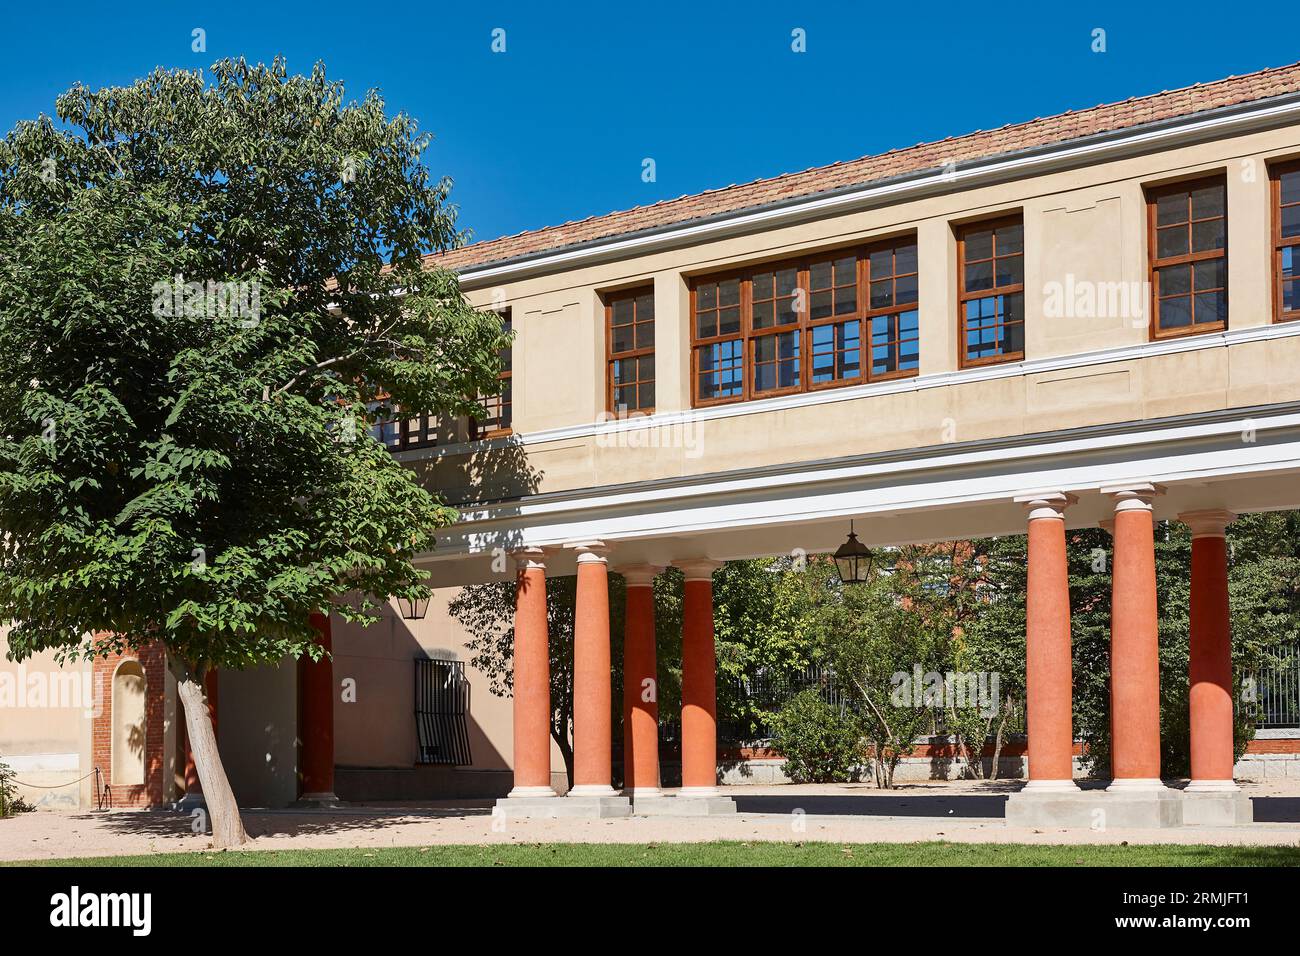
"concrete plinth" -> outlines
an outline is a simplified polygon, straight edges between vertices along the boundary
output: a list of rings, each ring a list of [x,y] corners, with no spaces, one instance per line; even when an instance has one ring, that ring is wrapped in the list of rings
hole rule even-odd
[[[725,815],[733,815],[737,812],[735,802],[732,798],[718,795],[712,796],[663,796],[638,800],[633,805],[632,812],[634,816],[688,816],[695,817]]]
[[[580,796],[515,796],[498,799],[495,805],[496,810],[504,814],[507,819],[546,818],[613,818],[630,816],[632,810],[629,798],[617,795],[603,796]]]
[[[1151,787],[1116,788],[1113,784],[1108,790],[1090,789],[1073,792],[1049,792],[1021,791],[1008,797],[1005,819],[1007,825],[1040,828],[1086,828],[1098,830],[1117,828],[1159,828],[1189,826],[1234,826],[1253,822],[1252,800],[1240,791],[1193,791]]]
[[[1212,792],[1183,790],[1183,821],[1185,825],[1212,826],[1231,826],[1253,823],[1253,804],[1251,799],[1240,791]]]
[[[346,808],[347,804],[332,793],[311,793],[303,794],[301,798],[293,803],[292,807],[296,809],[315,809],[319,810],[340,809]]]
[[[1038,828],[1083,828],[1097,830],[1121,828],[1164,828],[1184,825],[1184,800],[1181,791],[1162,789],[1135,791],[1107,791],[1090,789],[1075,792],[1023,791],[1011,795],[1007,801],[1005,817],[1006,826]]]

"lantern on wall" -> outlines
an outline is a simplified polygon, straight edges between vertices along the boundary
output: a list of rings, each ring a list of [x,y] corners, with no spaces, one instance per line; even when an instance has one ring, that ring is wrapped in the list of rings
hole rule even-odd
[[[846,585],[865,583],[871,575],[873,560],[870,550],[857,539],[852,522],[847,540],[833,555],[834,560],[842,583]]]
[[[403,620],[421,620],[425,617],[431,598],[414,599],[399,597],[398,602]]]

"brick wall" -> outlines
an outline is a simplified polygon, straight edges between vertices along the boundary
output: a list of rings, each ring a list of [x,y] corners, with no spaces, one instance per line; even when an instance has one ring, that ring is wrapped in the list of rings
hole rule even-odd
[[[101,781],[110,788],[111,807],[156,807],[162,805],[164,792],[165,654],[162,644],[153,644],[140,651],[130,650],[93,661],[93,675],[101,680],[105,698],[101,712],[93,721],[92,742],[92,764],[101,771]],[[120,664],[127,660],[138,660],[145,675],[145,715],[144,784],[114,786],[112,780],[113,676]]]

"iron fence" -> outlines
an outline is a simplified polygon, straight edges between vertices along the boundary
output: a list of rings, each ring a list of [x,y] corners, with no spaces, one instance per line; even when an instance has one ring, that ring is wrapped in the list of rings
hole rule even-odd
[[[1256,714],[1257,726],[1263,729],[1300,727],[1300,643],[1295,643],[1280,649],[1272,654],[1272,659],[1255,674]]]

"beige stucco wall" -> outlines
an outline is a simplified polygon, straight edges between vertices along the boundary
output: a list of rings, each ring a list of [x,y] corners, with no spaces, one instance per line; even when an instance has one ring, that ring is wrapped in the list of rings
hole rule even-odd
[[[417,743],[415,720],[414,660],[423,657],[462,661],[471,690],[468,729],[473,764],[457,770],[464,772],[509,770],[513,752],[511,699],[492,695],[489,678],[469,664],[473,653],[465,646],[469,636],[446,610],[460,589],[436,589],[424,620],[405,620],[390,606],[382,620],[368,628],[332,619],[335,682],[342,689],[347,681],[355,691],[355,701],[346,701],[342,692],[335,701],[335,758],[340,767],[411,768],[417,759]],[[553,768],[564,771],[558,748],[553,754]]]
[[[1258,327],[1271,323],[1267,161],[1300,155],[1300,128],[1290,126],[861,211],[499,284],[466,287],[477,306],[504,299],[514,318],[514,422],[520,436],[594,422],[604,411],[604,292],[652,282],[656,293],[657,412],[661,414],[690,409],[688,279],[727,268],[911,232],[918,236],[920,263],[920,383],[958,370],[955,224],[1019,209],[1025,220],[1026,361],[1144,345],[1149,336],[1145,315],[1048,318],[1045,306],[1049,282],[1144,283],[1148,280],[1145,186],[1198,175],[1225,174],[1228,182],[1230,330]],[[694,423],[698,447],[685,448],[671,433],[643,440],[648,447],[606,446],[590,435],[529,442],[521,447],[455,446],[412,464],[453,501],[596,486],[846,455],[1291,400],[1296,397],[1297,340],[1251,343],[890,394],[846,395],[842,401],[754,413],[739,403],[720,417]]]
[[[10,765],[20,782],[19,794],[30,803],[46,808],[73,809],[92,805],[93,779],[81,779],[91,772],[92,718],[101,707],[108,687],[95,687],[89,664],[58,666],[51,651],[38,654],[18,665],[8,660],[7,629],[0,629],[0,760]]]

